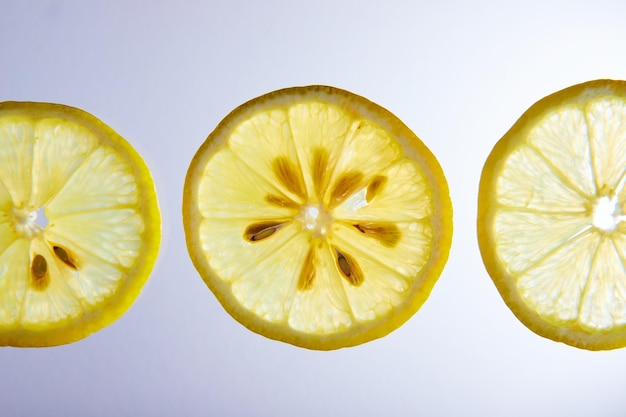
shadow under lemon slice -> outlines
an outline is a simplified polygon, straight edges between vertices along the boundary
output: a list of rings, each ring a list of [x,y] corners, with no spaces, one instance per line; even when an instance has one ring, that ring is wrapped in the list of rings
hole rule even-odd
[[[261,335],[311,349],[329,350],[360,344],[386,335],[409,319],[425,301],[447,261],[452,235],[452,210],[447,183],[436,159],[415,134],[390,112],[362,97],[336,88],[321,85],[278,90],[247,102],[230,113],[207,138],[193,158],[186,177],[183,200],[183,217],[188,249],[196,269],[224,307],[239,322]]]
[[[160,216],[154,185],[149,170],[140,156],[124,139],[95,117],[79,109],[57,104],[24,102],[0,102],[0,346],[42,347],[69,343],[83,338],[113,322],[127,310],[136,298],[151,272],[158,253],[161,233]]]

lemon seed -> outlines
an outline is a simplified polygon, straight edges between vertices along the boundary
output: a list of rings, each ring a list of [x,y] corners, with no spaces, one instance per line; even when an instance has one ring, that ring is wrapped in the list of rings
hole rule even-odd
[[[33,258],[31,266],[32,284],[35,289],[40,290],[44,289],[48,286],[49,282],[49,278],[47,272],[47,261],[42,255],[38,254]]]
[[[344,201],[358,190],[361,185],[364,176],[361,172],[355,171],[345,173],[340,176],[335,183],[332,190],[329,203],[329,207],[332,208],[339,206]]]
[[[372,201],[375,196],[379,194],[379,192],[383,189],[386,184],[388,180],[386,176],[377,175],[370,183],[367,188],[366,197],[367,202]]]
[[[273,164],[273,172],[282,184],[290,191],[302,199],[306,199],[306,194],[304,184],[298,168],[286,157],[282,156],[274,159]]]
[[[336,248],[334,248],[336,256],[337,265],[342,275],[351,285],[355,286],[359,286],[363,283],[364,279],[363,274],[359,266],[353,258],[345,253],[340,251]]]
[[[53,250],[56,256],[67,265],[74,269],[77,269],[75,264],[70,257],[65,249],[59,246],[53,246]]]
[[[314,247],[311,247],[308,252],[304,262],[303,267],[300,274],[298,282],[298,290],[305,290],[310,289],[312,285],[315,278],[315,258]]]
[[[247,227],[244,233],[244,237],[251,242],[255,242],[263,240],[271,236],[281,227],[286,223],[284,222],[263,222],[259,223],[253,224]]]
[[[400,240],[401,236],[401,233],[399,229],[395,224],[391,223],[364,222],[352,225],[368,237],[378,240],[383,246],[391,248],[396,246]]]

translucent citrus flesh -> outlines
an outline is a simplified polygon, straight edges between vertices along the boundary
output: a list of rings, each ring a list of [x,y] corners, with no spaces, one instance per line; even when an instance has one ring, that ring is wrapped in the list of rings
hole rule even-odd
[[[534,331],[549,338],[587,349],[608,349],[626,346],[626,188],[626,82],[601,80],[571,87],[539,101],[526,113],[495,147],[484,168],[479,195],[479,242],[485,264],[504,299],[518,317]]]
[[[94,117],[77,109],[55,104],[0,102],[0,345],[23,346],[47,346],[67,343],[80,339],[105,326],[119,317],[133,302],[147,278],[156,258],[160,239],[160,220],[154,187],[147,168],[139,156],[122,138]]]
[[[266,336],[309,348],[330,349],[362,343],[388,333],[409,318],[426,299],[446,260],[451,239],[451,211],[446,182],[435,159],[420,141],[391,114],[363,98],[329,87],[306,87],[279,91],[252,101],[231,113],[211,135],[195,156],[185,183],[184,216],[188,244],[193,261],[207,283],[227,310],[238,320],[251,329]]]

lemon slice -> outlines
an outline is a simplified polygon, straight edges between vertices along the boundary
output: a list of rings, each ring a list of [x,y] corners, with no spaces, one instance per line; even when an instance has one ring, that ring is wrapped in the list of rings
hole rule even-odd
[[[544,98],[532,106],[495,146],[485,164],[480,184],[478,204],[478,237],[484,263],[504,300],[520,320],[533,331],[548,338],[582,348],[594,350],[616,348],[626,346],[626,175],[626,81],[599,80],[576,85]]]
[[[421,141],[396,117],[381,107],[357,95],[331,87],[311,86],[279,90],[255,99],[237,108],[223,120],[195,154],[187,175],[184,190],[183,215],[188,248],[195,267],[226,310],[246,327],[265,336],[306,348],[326,350],[360,344],[385,335],[398,327],[416,312],[427,298],[447,260],[452,234],[452,212],[447,183],[436,159]]]
[[[139,155],[125,140],[96,118],[78,109],[56,104],[5,102],[0,104],[0,346],[49,346],[69,343],[85,337],[119,318],[132,304],[148,277],[157,256],[160,239],[160,216],[153,182],[147,167]]]

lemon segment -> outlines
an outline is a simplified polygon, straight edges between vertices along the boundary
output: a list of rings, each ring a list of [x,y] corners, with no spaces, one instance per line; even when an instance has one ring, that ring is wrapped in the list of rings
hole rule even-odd
[[[0,326],[3,328],[9,328],[15,326],[21,318],[21,309],[27,285],[27,281],[22,278],[29,275],[28,269],[29,263],[29,244],[27,240],[19,238],[12,241],[2,252],[0,256],[0,291]]]
[[[251,101],[238,108],[221,123],[197,152],[187,173],[183,206],[184,225],[191,258],[204,280],[230,314],[250,329],[271,338],[314,349],[333,349],[362,343],[385,335],[406,321],[424,302],[445,264],[451,240],[451,207],[445,178],[433,156],[415,135],[390,113],[365,99],[331,87],[314,86],[281,90]]]
[[[626,180],[626,83],[620,81],[600,80],[574,86],[542,99],[528,110],[494,148],[484,167],[479,194],[478,237],[485,265],[505,301],[523,323],[540,335],[586,349],[609,349],[626,346],[626,235],[624,187]]]
[[[100,121],[80,110],[56,104],[0,102],[0,266],[0,345],[21,346],[47,346],[68,343],[85,337],[115,320],[129,308],[147,279],[157,255],[160,238],[160,217],[153,183],[145,163],[127,142]]]

